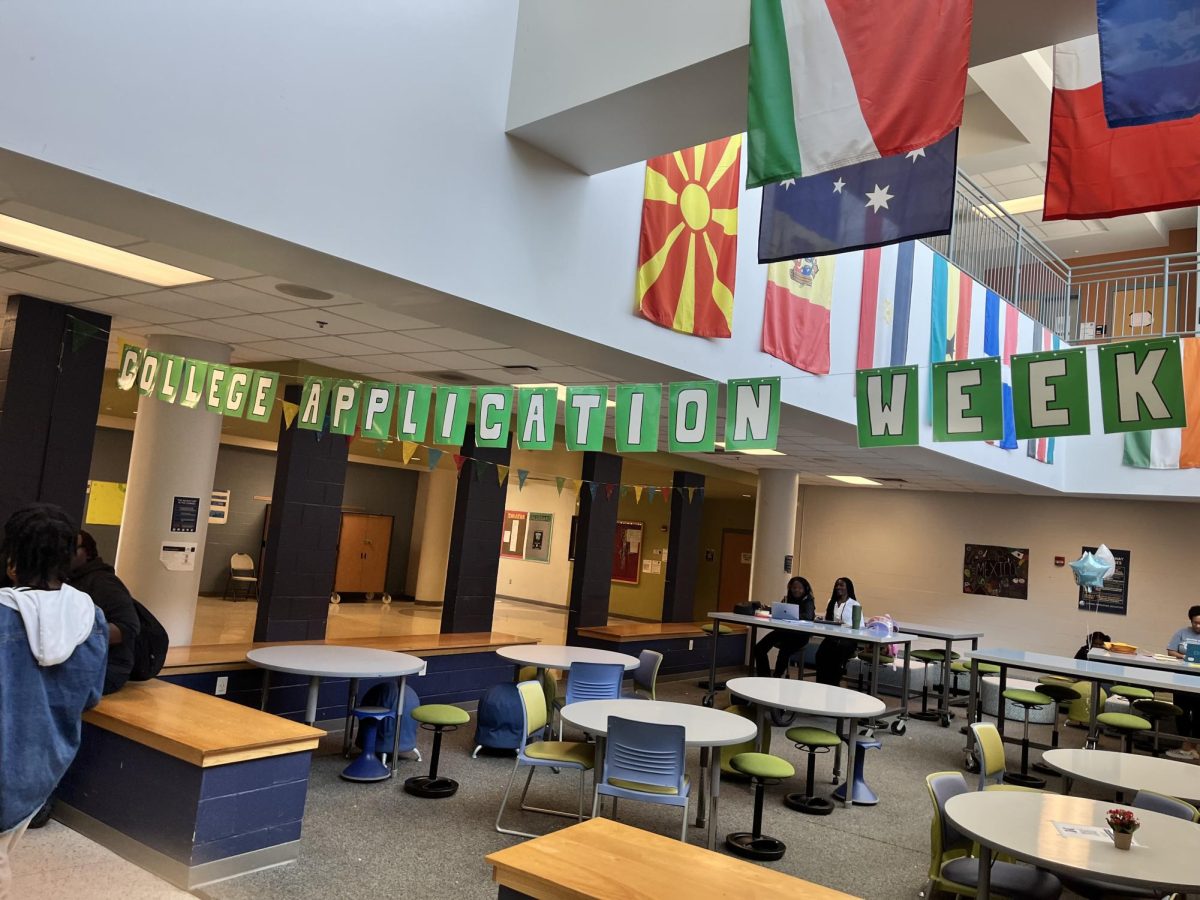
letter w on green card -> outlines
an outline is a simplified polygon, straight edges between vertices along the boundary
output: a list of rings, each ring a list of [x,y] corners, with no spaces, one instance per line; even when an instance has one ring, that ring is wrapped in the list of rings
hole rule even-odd
[[[1181,428],[1187,426],[1182,373],[1182,363],[1178,337],[1103,345],[1097,348],[1104,430],[1108,433],[1168,428]]]
[[[933,438],[936,442],[1001,440],[1003,436],[1003,408],[1000,365],[998,357],[938,363],[932,365],[933,423]]]
[[[860,370],[856,373],[856,392],[858,443],[860,448],[915,445],[919,443],[918,375],[917,365]]]
[[[775,449],[777,444],[780,410],[780,377],[775,377],[729,380],[727,387],[727,411],[725,425],[725,445],[727,451],[757,449]]]

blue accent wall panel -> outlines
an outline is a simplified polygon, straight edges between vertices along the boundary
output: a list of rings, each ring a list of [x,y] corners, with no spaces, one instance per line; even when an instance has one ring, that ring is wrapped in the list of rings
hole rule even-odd
[[[624,642],[603,640],[590,636],[578,636],[576,643],[581,646],[614,651],[636,656],[644,649],[650,649],[662,653],[664,658],[660,668],[660,675],[679,674],[693,672],[700,673],[708,671],[711,659],[713,638],[705,634],[697,637],[676,637],[662,638],[648,637],[644,639]],[[720,636],[718,648],[718,668],[737,666],[744,663],[746,634],[741,633]],[[692,650],[688,649],[688,642],[692,641]]]

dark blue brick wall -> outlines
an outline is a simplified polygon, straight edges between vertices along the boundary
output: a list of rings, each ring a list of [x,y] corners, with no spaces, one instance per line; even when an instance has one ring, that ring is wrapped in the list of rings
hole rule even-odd
[[[601,640],[590,636],[577,636],[576,643],[581,646],[614,651],[636,656],[644,649],[650,649],[662,653],[664,657],[660,670],[660,675],[707,672],[710,664],[712,650],[711,637],[705,634],[697,637],[650,638],[622,642]],[[718,668],[737,666],[744,662],[746,634],[721,635],[718,652]],[[689,640],[693,649],[688,649]]]

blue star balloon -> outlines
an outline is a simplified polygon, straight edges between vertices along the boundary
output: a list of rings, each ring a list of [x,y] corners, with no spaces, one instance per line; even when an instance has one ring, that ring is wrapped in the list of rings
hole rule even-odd
[[[1098,588],[1102,586],[1108,567],[1106,563],[1099,560],[1090,552],[1085,552],[1079,559],[1069,564],[1073,571],[1076,583],[1080,586],[1086,588]]]

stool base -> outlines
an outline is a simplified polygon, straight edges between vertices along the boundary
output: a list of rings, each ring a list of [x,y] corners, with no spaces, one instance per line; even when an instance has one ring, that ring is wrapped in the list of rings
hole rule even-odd
[[[878,804],[878,796],[863,780],[855,778],[854,783],[854,805],[872,806]],[[847,782],[843,782],[833,793],[833,797],[845,803],[847,795]]]
[[[791,793],[784,796],[784,804],[795,811],[810,815],[828,815],[833,812],[834,804],[827,798],[813,796],[800,793]]]
[[[373,754],[363,753],[340,773],[340,777],[344,780],[364,783],[388,780],[392,774],[388,766],[381,762],[379,758]]]
[[[441,777],[433,777],[424,775],[411,777],[405,781],[404,788],[406,792],[416,796],[437,799],[447,798],[455,794],[459,786],[458,782],[452,779]]]
[[[755,836],[748,832],[737,832],[726,835],[726,849],[735,855],[745,858],[761,861],[774,861],[782,858],[786,850],[784,842],[772,837],[764,835]]]
[[[1061,773],[1054,769],[1044,763],[1039,762],[1031,765],[1031,769],[1045,775],[1052,777],[1060,777]]]
[[[941,717],[941,713],[932,710],[928,711],[909,712],[909,718],[921,721],[936,721]]]
[[[1025,787],[1040,788],[1045,787],[1046,783],[1045,779],[1027,774],[1015,773],[1005,773],[1004,778],[1004,783]]]

